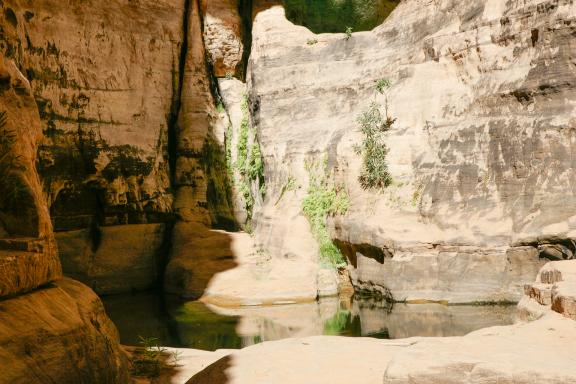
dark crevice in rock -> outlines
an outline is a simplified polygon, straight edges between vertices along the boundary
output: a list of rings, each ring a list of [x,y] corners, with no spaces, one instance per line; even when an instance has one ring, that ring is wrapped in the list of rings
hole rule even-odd
[[[102,232],[100,228],[100,227],[96,221],[92,221],[90,226],[89,231],[91,250],[92,252],[96,252],[100,246],[100,245],[102,241]]]
[[[182,30],[182,40],[179,53],[177,67],[173,62],[173,90],[171,110],[168,120],[168,162],[171,181],[172,186],[175,182],[175,173],[177,154],[177,143],[178,139],[177,131],[178,117],[181,105],[181,100],[184,81],[186,58],[188,51],[188,38],[189,21],[191,9],[190,2],[194,0],[184,0],[184,8]]]
[[[511,249],[525,246],[532,247],[537,251],[540,259],[546,259],[554,261],[559,260],[570,260],[575,258],[576,252],[576,241],[571,238],[562,238],[555,236],[548,237],[544,236],[536,239],[527,239],[519,241],[512,245]]]
[[[334,242],[338,248],[339,248],[343,255],[345,255],[350,263],[355,268],[357,268],[357,253],[374,260],[383,265],[385,258],[391,258],[393,255],[393,251],[383,247],[379,247],[369,244],[365,243],[359,244],[354,244],[337,239]]]
[[[172,239],[173,233],[174,223],[173,221],[165,224],[165,228],[163,232],[163,237],[162,244],[156,252],[156,261],[158,270],[157,277],[157,282],[156,289],[161,291],[164,286],[164,282],[165,272],[168,264],[170,260],[169,256],[172,251]]]
[[[252,28],[253,0],[239,0],[239,13],[242,20],[242,33],[244,49],[240,69],[239,77],[244,83],[246,80],[248,63],[251,51],[252,39]]]

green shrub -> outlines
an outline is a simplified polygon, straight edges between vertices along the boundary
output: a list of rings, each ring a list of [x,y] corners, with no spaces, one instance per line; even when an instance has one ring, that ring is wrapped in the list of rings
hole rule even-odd
[[[158,377],[164,365],[162,356],[167,351],[158,345],[158,339],[150,337],[150,338],[139,336],[140,342],[144,349],[136,354],[132,362],[132,373],[134,376],[151,377]]]
[[[376,82],[376,91],[380,94],[385,94],[386,90],[390,87],[391,84],[390,84],[389,80],[385,79],[381,79]]]
[[[225,138],[225,148],[226,152],[225,152],[227,172],[229,177],[229,180],[233,180],[234,176],[233,168],[232,153],[233,130],[231,124],[229,124],[226,131]]]
[[[346,36],[346,40],[348,40],[352,37],[353,29],[352,27],[348,26],[347,28],[346,26],[345,32]]]
[[[307,45],[314,45],[318,43],[318,40],[316,39],[308,39],[307,41]]]
[[[359,182],[364,189],[377,189],[381,190],[392,184],[393,180],[388,168],[386,157],[388,153],[388,149],[385,140],[385,134],[391,127],[395,120],[389,117],[387,111],[388,106],[387,101],[386,89],[390,88],[390,82],[384,78],[376,82],[376,91],[386,96],[385,114],[382,114],[379,103],[374,102],[358,117],[358,121],[363,137],[362,143],[355,147],[356,153],[362,156],[363,163],[361,173],[359,177]]]
[[[250,181],[264,180],[264,166],[261,151],[256,136],[254,136],[253,143],[250,153],[250,159],[248,163],[248,168],[247,173]]]
[[[255,197],[252,191],[252,185],[256,183],[259,195],[264,196],[265,190],[264,165],[258,140],[255,132],[250,146],[249,144],[249,138],[252,130],[249,117],[249,104],[248,95],[244,94],[241,105],[242,117],[237,145],[237,155],[234,167],[240,175],[236,183],[238,190],[244,201],[244,207],[247,214],[248,223],[252,218],[253,209],[255,204]]]
[[[309,182],[308,193],[302,203],[302,209],[304,214],[310,222],[312,232],[319,244],[321,258],[324,265],[335,267],[341,267],[346,265],[345,259],[330,237],[326,224],[326,220],[329,215],[342,215],[346,213],[349,207],[349,200],[348,196],[344,191],[329,184],[325,167],[320,167],[315,163],[307,164],[307,169],[309,173]]]

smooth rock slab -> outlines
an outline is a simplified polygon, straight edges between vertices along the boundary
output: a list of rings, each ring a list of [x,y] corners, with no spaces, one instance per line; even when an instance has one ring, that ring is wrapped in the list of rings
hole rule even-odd
[[[326,337],[316,337],[268,342],[231,353],[189,379],[188,384],[271,384],[314,383],[347,384],[351,383],[376,384],[461,384],[478,383],[539,384],[543,383],[566,384],[576,382],[576,342],[576,322],[563,318],[556,314],[551,314],[537,321],[510,326],[489,328],[475,332],[463,337],[439,338],[414,338],[395,341],[386,341],[364,338]]]

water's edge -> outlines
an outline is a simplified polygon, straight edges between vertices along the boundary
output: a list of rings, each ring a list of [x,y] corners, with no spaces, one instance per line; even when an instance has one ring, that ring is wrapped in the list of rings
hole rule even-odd
[[[197,301],[183,301],[171,296],[166,296],[153,292],[103,297],[103,302],[110,317],[118,328],[122,343],[128,345],[139,345],[140,337],[155,338],[160,346],[209,350],[241,348],[261,342],[287,338],[323,335],[336,335],[354,337],[372,337],[384,339],[393,339],[420,336],[438,337],[461,336],[473,331],[490,326],[513,324],[516,310],[514,306],[494,305],[470,305],[448,306],[440,304],[395,304],[392,309],[384,302],[358,298],[324,298],[316,302],[259,307],[225,308],[209,306]]]

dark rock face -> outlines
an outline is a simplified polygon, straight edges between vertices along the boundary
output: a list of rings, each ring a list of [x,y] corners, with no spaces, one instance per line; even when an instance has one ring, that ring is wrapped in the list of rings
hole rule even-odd
[[[39,178],[35,168],[37,141],[42,137],[38,112],[27,81],[14,64],[0,56],[0,237],[0,297],[10,296],[23,293],[55,280],[61,277],[61,270],[51,225]]]
[[[152,223],[170,220],[172,204],[168,163],[168,133],[173,120],[173,106],[178,90],[179,53],[181,48],[184,1],[146,1],[133,4],[117,1],[104,7],[97,1],[67,4],[47,0],[24,3],[10,0],[2,3],[4,21],[1,39],[6,57],[12,58],[29,80],[41,114],[44,137],[39,149],[39,168],[47,194],[56,231],[86,228],[93,224],[110,225],[133,223]]]
[[[116,329],[106,315],[99,299],[90,289],[72,280],[60,280],[62,273],[46,202],[35,166],[37,144],[42,136],[39,114],[28,82],[13,62],[0,55],[0,196],[0,304],[0,366],[4,372],[0,381],[8,383],[101,383],[122,384],[128,382],[128,366],[126,358],[121,350]],[[4,12],[9,21],[14,20],[12,12]]]
[[[213,136],[213,127],[218,121],[213,96],[214,89],[204,47],[204,38],[208,40],[219,71],[236,71],[243,54],[240,33],[241,26],[235,1],[210,4],[170,0],[127,2],[118,0],[106,4],[93,0],[76,4],[66,4],[45,0],[24,3],[18,0],[7,0],[0,4],[3,29],[0,35],[1,49],[28,78],[40,113],[44,135],[38,147],[38,167],[47,195],[53,225],[65,252],[64,273],[81,279],[102,294],[123,289],[148,287],[157,283],[168,254],[160,246],[176,218],[224,228],[236,228],[230,206],[221,138]],[[126,267],[137,262],[139,272],[122,283],[111,283],[118,275],[106,263],[118,259],[118,235],[126,225],[132,225],[125,246],[134,250],[121,255],[118,262]],[[235,34],[237,52],[221,51],[216,47],[226,35],[220,29]],[[134,242],[152,233],[154,238],[142,245]],[[216,19],[223,12],[228,17],[222,25]],[[99,242],[99,234],[108,234]]]
[[[163,268],[167,260],[167,229],[165,224],[143,224],[103,227],[99,228],[96,234],[87,229],[56,233],[56,239],[59,245],[59,253],[63,269],[67,276],[82,281],[99,294],[112,294],[145,290],[155,287],[161,279]]]

